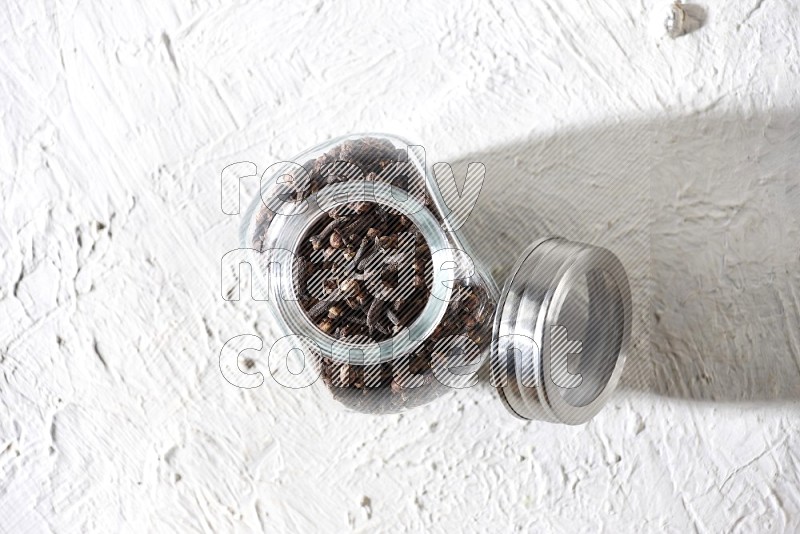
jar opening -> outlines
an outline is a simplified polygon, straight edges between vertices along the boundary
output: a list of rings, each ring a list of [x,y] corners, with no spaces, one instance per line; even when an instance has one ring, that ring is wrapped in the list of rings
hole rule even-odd
[[[307,208],[292,215],[276,217],[272,224],[276,230],[275,246],[294,253],[292,268],[281,270],[282,286],[293,288],[293,298],[276,302],[277,316],[284,324],[284,330],[305,337],[323,357],[356,365],[364,365],[390,361],[413,350],[429,337],[441,321],[453,293],[452,284],[447,277],[449,272],[441,266],[453,261],[453,252],[448,248],[446,238],[439,224],[431,212],[413,197],[403,194],[402,190],[385,183],[350,181],[329,185],[309,197]],[[318,319],[307,306],[301,304],[305,295],[295,282],[304,278],[302,255],[304,244],[313,248],[309,240],[319,223],[330,218],[329,213],[347,206],[356,207],[364,203],[375,205],[409,219],[409,227],[419,234],[429,252],[420,251],[424,264],[430,254],[430,265],[424,267],[422,277],[428,276],[430,281],[423,284],[428,291],[413,293],[413,278],[416,274],[411,275],[411,296],[419,297],[420,310],[413,309],[416,317],[410,320],[398,331],[391,330],[388,337],[366,340],[337,339],[333,321],[329,327],[321,328],[313,319]],[[347,283],[342,289],[341,284],[336,288],[352,297],[356,294],[354,284]],[[380,332],[376,326],[372,335]]]

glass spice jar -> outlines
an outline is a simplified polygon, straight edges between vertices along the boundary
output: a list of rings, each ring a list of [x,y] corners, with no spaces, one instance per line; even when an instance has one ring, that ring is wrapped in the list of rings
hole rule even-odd
[[[398,137],[382,134],[360,134],[339,138],[310,149],[292,160],[271,166],[262,176],[260,190],[246,211],[241,229],[242,246],[255,252],[253,278],[269,296],[267,304],[281,338],[272,346],[283,354],[302,350],[304,373],[330,397],[351,410],[368,413],[394,413],[426,403],[450,389],[468,387],[476,382],[478,370],[489,361],[490,379],[508,410],[517,417],[573,424],[586,422],[600,410],[620,379],[631,330],[631,296],[626,274],[619,260],[608,250],[559,238],[540,239],[524,250],[501,292],[453,225],[439,187],[426,167],[424,150]]]

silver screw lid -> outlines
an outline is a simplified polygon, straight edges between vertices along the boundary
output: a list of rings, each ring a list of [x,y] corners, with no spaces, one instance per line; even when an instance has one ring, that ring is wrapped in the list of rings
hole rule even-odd
[[[584,424],[600,411],[619,382],[628,348],[631,328],[631,296],[627,276],[618,258],[607,249],[556,238],[546,238],[533,243],[520,257],[502,291],[495,316],[491,360],[491,378],[502,400],[511,413],[523,419],[534,419],[569,424]]]

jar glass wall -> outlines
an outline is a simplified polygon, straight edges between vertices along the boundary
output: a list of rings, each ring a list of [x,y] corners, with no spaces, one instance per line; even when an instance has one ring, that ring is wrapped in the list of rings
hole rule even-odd
[[[478,365],[488,354],[491,343],[492,317],[499,292],[491,279],[466,251],[460,236],[449,228],[443,201],[425,166],[424,153],[404,140],[387,135],[369,134],[343,137],[314,148],[264,173],[260,192],[246,212],[242,230],[242,245],[258,251],[256,280],[272,293],[267,304],[279,332],[300,344],[323,390],[347,408],[368,413],[398,412],[424,403],[463,383],[463,375],[452,372],[452,368]],[[269,265],[281,265],[277,278]]]

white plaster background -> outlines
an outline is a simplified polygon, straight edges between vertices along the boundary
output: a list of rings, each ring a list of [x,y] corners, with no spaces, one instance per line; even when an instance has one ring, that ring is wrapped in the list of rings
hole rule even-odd
[[[406,3],[344,2],[119,2],[11,0],[0,11],[0,217],[0,532],[176,532],[501,530],[536,531],[797,531],[800,527],[800,174],[800,14],[793,0],[710,0],[705,28],[675,41],[659,36],[668,2],[587,1]],[[652,292],[652,309],[637,310],[642,321],[652,320],[650,384],[630,384],[592,423],[573,428],[513,420],[485,386],[464,391],[402,416],[368,417],[325,410],[311,391],[287,391],[270,382],[255,390],[236,390],[219,375],[218,352],[225,340],[240,333],[273,336],[264,312],[251,302],[225,303],[219,296],[219,258],[236,243],[238,219],[220,212],[220,169],[246,159],[265,167],[333,135],[370,130],[396,132],[421,142],[440,161],[487,162],[487,190],[467,231],[479,235],[494,224],[505,239],[478,251],[500,276],[513,262],[514,252],[541,232],[557,232],[572,221],[561,209],[593,179],[647,177],[651,263],[631,276]],[[581,205],[584,237],[610,240],[639,232],[625,211]],[[534,194],[543,177],[572,177],[544,203]],[[244,183],[243,202],[256,189]]]

